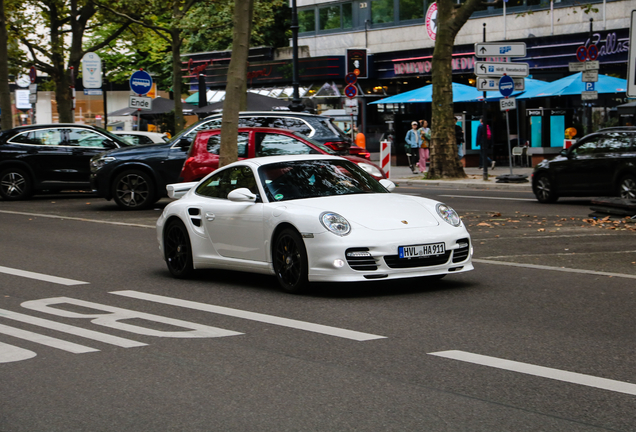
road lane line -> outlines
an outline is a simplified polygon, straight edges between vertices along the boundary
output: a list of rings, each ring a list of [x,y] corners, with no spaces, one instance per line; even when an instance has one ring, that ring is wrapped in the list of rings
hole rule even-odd
[[[27,271],[6,267],[0,266],[0,273],[23,277],[48,282],[69,286],[89,284],[89,282],[80,281],[48,275],[45,274]]]
[[[0,213],[38,217],[54,219],[79,221],[106,224],[123,226],[138,227],[156,229],[156,225],[149,225],[137,224],[121,222],[98,220],[74,217],[56,215],[40,214],[36,213],[20,212],[12,211],[0,210]]]
[[[564,268],[541,265],[506,262],[482,259],[476,259],[472,258],[472,263],[481,263],[488,264],[509,266],[526,268],[544,270],[548,270],[572,273],[614,277],[636,279],[636,275],[607,272],[579,269]]]
[[[572,372],[503,359],[456,350],[441,351],[427,354],[431,355],[471,363],[526,374],[560,381],[622,393],[636,395],[636,384],[629,383]]]
[[[523,201],[531,201],[535,202],[537,200],[535,199],[513,198],[500,197],[478,196],[472,196],[452,195],[438,195],[441,197],[461,198],[478,199],[502,200]]]
[[[100,350],[55,338],[24,330],[0,324],[0,333],[29,341],[54,348],[77,354],[82,353],[95,352]]]
[[[77,327],[31,316],[3,309],[0,309],[0,318],[5,318],[54,330],[105,343],[126,348],[146,346],[147,344],[136,341]]]
[[[15,362],[29,359],[38,355],[35,352],[11,345],[0,342],[0,363],[4,363]]]
[[[186,308],[241,318],[264,323],[308,331],[323,334],[359,341],[364,341],[387,338],[386,337],[323,325],[258,313],[190,301],[185,300],[129,290],[109,292],[112,294]]]

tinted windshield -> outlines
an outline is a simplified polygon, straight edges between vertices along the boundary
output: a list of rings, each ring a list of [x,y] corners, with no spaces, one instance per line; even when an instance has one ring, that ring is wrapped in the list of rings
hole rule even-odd
[[[345,195],[367,193],[387,193],[386,189],[378,182],[355,164],[345,160],[311,160],[276,163],[263,166],[259,168],[259,176],[269,201],[274,202],[337,195]]]

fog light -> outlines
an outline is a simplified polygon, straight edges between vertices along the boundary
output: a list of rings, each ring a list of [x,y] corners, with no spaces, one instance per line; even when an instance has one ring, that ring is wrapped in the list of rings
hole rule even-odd
[[[340,259],[335,259],[337,260],[334,260],[333,264],[335,268],[340,268],[344,266],[344,261]]]

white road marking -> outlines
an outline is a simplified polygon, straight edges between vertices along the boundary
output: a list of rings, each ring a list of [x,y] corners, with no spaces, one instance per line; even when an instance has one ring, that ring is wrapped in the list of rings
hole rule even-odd
[[[147,228],[156,229],[156,225],[148,225],[128,223],[123,222],[107,221],[65,216],[44,214],[0,210],[0,213],[38,217],[54,219],[67,220],[73,220],[77,221],[97,223],[114,225]]]
[[[7,310],[0,309],[0,318],[5,318],[54,330],[109,344],[127,348],[145,346],[147,344],[132,340],[106,334],[73,326],[31,316]]]
[[[472,263],[480,263],[498,265],[518,267],[535,269],[556,271],[572,273],[614,277],[636,279],[636,275],[624,274],[580,269],[576,269],[530,264],[516,263],[482,259],[476,259],[472,258]]]
[[[452,359],[485,366],[526,374],[555,380],[627,394],[636,395],[636,384],[629,383],[572,372],[513,361],[482,355],[456,350],[428,353],[427,354]]]
[[[28,278],[69,286],[88,284],[90,282],[86,282],[69,279],[33,272],[16,269],[0,266],[0,273],[1,273]]]
[[[497,197],[481,196],[473,196],[451,195],[438,195],[441,197],[461,198],[478,199],[502,200],[523,201],[536,201],[536,199],[534,199],[528,198],[530,199],[516,198]]]
[[[0,363],[6,363],[20,361],[29,359],[34,357],[37,355],[35,352],[21,348],[11,345],[0,342]]]
[[[235,317],[241,318],[264,323],[308,331],[328,335],[360,341],[364,341],[387,338],[386,337],[323,325],[258,313],[190,301],[185,300],[129,290],[110,292],[112,294],[170,305]]]
[[[81,353],[94,352],[99,351],[99,350],[70,342],[32,332],[0,324],[0,333],[33,342],[43,345],[62,350],[77,354]]]

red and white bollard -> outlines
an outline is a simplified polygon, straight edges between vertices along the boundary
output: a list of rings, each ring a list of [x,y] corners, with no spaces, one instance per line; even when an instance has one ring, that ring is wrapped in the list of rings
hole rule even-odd
[[[391,156],[391,144],[389,140],[384,140],[380,142],[380,166],[388,178],[390,178]]]

